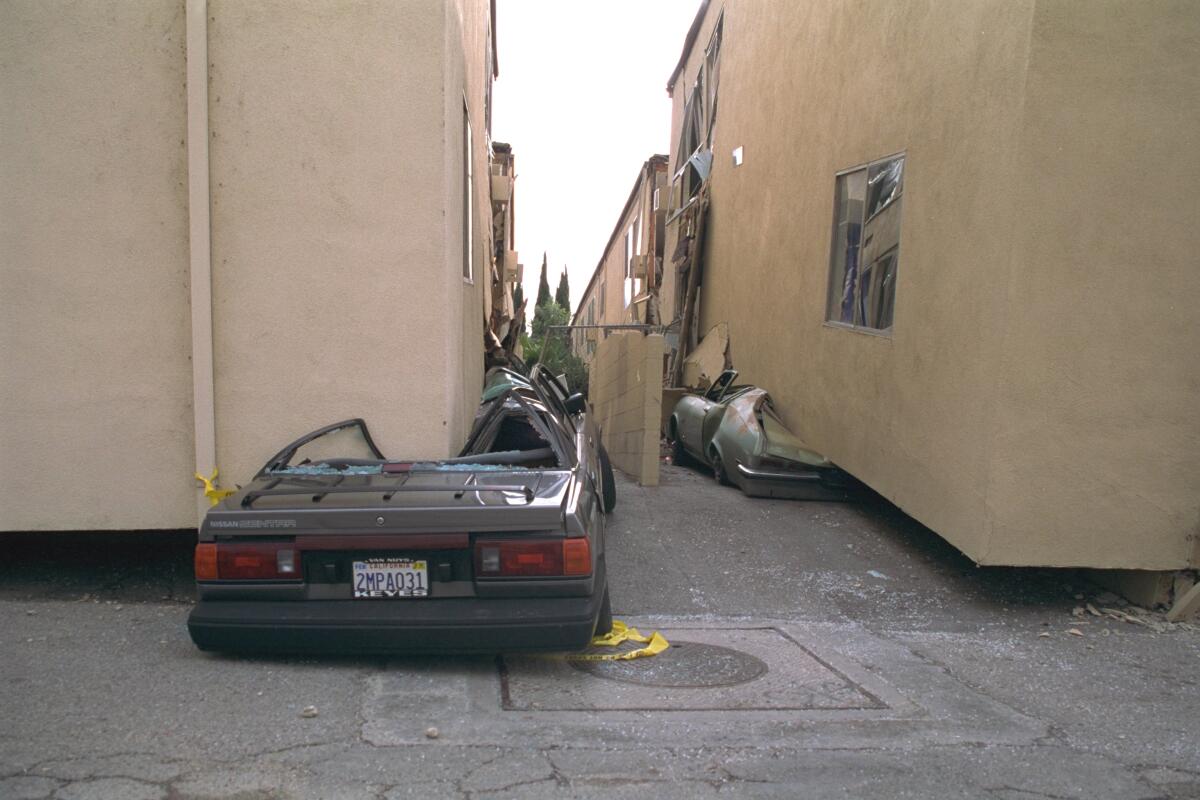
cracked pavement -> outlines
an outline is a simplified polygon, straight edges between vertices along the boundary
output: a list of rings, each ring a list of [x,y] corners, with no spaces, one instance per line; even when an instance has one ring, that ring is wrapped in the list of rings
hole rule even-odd
[[[694,707],[660,710],[681,694],[613,682],[558,665],[507,663],[514,699],[506,708],[495,659],[249,658],[202,654],[192,647],[183,624],[190,604],[190,538],[186,533],[5,536],[0,575],[0,798],[300,798],[777,797],[1200,798],[1200,636],[1188,629],[1162,633],[1108,619],[1073,618],[1072,608],[1099,591],[1074,571],[977,568],[934,535],[886,504],[841,505],[749,499],[688,468],[664,465],[662,486],[646,490],[622,479],[608,534],[610,581],[615,615],[640,626],[715,643],[759,643],[771,676],[735,688],[687,689]],[[873,702],[821,703],[804,698],[861,696]]]

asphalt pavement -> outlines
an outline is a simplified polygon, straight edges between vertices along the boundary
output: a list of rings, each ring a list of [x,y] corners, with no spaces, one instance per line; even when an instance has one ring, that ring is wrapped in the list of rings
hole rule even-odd
[[[1089,613],[1085,607],[1120,604],[1075,571],[981,568],[887,503],[832,504],[746,498],[695,470],[664,464],[662,486],[645,489],[620,478],[618,507],[608,522],[609,574],[615,615],[644,631],[661,630],[673,647],[651,659],[593,664],[549,657],[383,659],[365,658],[236,657],[199,653],[187,638],[193,533],[0,535],[0,798],[276,798],[773,797],[1200,798],[1200,633],[1193,627],[1152,628]]]

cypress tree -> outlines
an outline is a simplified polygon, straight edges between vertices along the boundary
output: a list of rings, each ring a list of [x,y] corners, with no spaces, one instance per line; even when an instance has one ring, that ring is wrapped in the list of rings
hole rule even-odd
[[[547,278],[547,259],[546,254],[544,251],[539,284],[538,292],[536,300],[536,306],[541,306],[550,300],[551,296]]]
[[[557,290],[555,294],[555,302],[570,314],[571,309],[569,283],[567,269],[564,267]]]

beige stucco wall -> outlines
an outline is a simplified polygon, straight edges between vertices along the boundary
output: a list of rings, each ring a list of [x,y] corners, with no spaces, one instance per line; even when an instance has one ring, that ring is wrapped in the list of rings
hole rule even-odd
[[[1127,568],[1161,568],[1200,563],[1200,382],[1200,204],[1194,188],[1200,184],[1200,14],[1194,2],[1120,3],[1038,3],[1034,16],[1017,182],[1021,190],[1007,287],[1008,316],[1002,328],[988,492],[994,527],[984,559],[1002,562],[1022,554],[1039,563],[1083,558]],[[1027,475],[1031,456],[1037,456],[1034,475]]]
[[[447,386],[446,433],[450,454],[456,453],[464,443],[480,397],[484,367],[484,321],[491,315],[492,245],[489,142],[484,103],[487,79],[493,66],[488,59],[489,11],[488,0],[456,0],[445,3],[443,86],[444,124],[444,189],[447,209],[444,216],[445,258],[444,278],[447,304],[445,372]],[[461,175],[463,166],[461,138],[463,101],[467,106],[472,127],[474,198],[473,228],[474,274],[471,282],[462,280],[462,248],[463,244]]]
[[[659,426],[661,418],[663,337],[657,334],[646,336],[636,332],[618,332],[599,343],[589,369],[589,400],[593,417],[601,432],[602,441],[613,466],[629,475],[645,486],[657,486],[659,479]]]
[[[397,4],[382,1],[345,6],[323,2],[246,3],[212,0],[210,24],[215,365],[218,463],[229,480],[249,475],[284,442],[315,427],[351,416],[364,416],[384,453],[439,458],[461,447],[470,401],[477,398],[482,362],[470,355],[480,349],[482,321],[478,287],[485,273],[485,239],[477,233],[476,285],[465,284],[462,275],[461,172],[462,52],[454,5],[434,0]],[[475,124],[479,158],[487,145],[483,125]],[[476,185],[486,184],[486,161],[476,161]]]
[[[185,29],[183,0],[130,0],[119,4],[12,0],[0,4],[0,454],[0,530],[169,528],[195,524],[192,437],[186,165]]]
[[[435,334],[446,329],[446,284],[429,278],[428,265],[446,262],[444,235],[420,235],[443,230],[443,165],[439,157],[443,133],[441,72],[444,18],[441,3],[331,5],[324,2],[244,2],[211,0],[209,33],[214,337],[218,463],[228,480],[247,479],[282,443],[320,425],[353,416],[365,417],[383,451],[437,457],[449,449],[444,412],[433,425],[420,409],[443,408],[447,389],[445,346]]]
[[[1185,4],[1052,5],[975,0],[946,6],[862,2],[776,3],[767,15],[754,1],[727,0],[700,330],[729,321],[732,359],[743,380],[769,388],[788,424],[808,441],[981,563],[1170,568],[1186,565],[1198,520],[1197,417],[1186,401],[1200,388],[1194,355],[1200,285],[1195,268],[1197,203],[1187,189],[1198,177],[1187,139],[1198,129],[1196,17]],[[902,150],[907,154],[894,332],[883,337],[824,325],[835,173]],[[683,105],[721,4],[714,4],[674,94],[676,139]],[[731,150],[744,147],[744,165],[732,166]]]
[[[490,215],[484,99],[489,8],[487,0],[371,0],[351,5],[320,0],[242,2],[209,0],[207,17],[209,141],[214,371],[217,460],[225,486],[244,481],[281,445],[318,425],[363,415],[385,452],[415,457],[448,455],[460,447],[474,410],[482,378],[482,335],[490,275]],[[0,449],[5,455],[0,492],[0,530],[168,528],[196,524],[188,211],[187,97],[207,87],[186,85],[185,3],[139,1],[113,4],[18,2],[0,4],[0,299],[1,304]],[[462,110],[465,97],[474,125],[475,276],[467,283],[462,276]],[[71,468],[66,492],[62,466]]]

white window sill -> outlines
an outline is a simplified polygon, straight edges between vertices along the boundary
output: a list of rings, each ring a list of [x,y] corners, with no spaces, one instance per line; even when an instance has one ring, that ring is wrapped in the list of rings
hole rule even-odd
[[[861,334],[881,339],[892,340],[893,336],[894,326],[887,329],[876,329],[844,323],[837,321],[827,320],[823,323],[823,327],[847,331]]]

